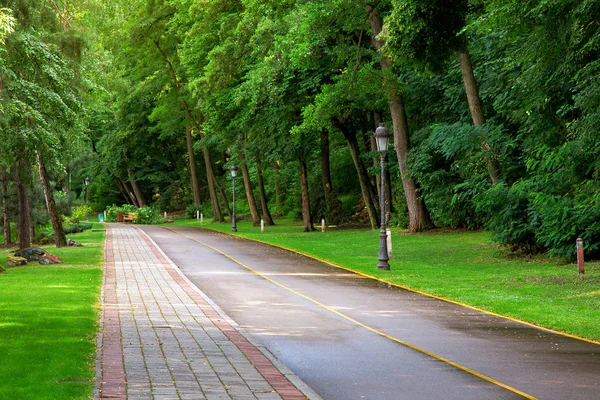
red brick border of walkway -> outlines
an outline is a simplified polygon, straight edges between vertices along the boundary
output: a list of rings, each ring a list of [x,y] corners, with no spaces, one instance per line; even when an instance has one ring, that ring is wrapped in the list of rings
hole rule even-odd
[[[306,400],[307,398],[286,376],[282,374],[264,354],[229,323],[221,317],[213,307],[203,299],[201,295],[194,290],[186,280],[173,268],[171,264],[158,249],[154,243],[147,237],[145,233],[140,233],[154,253],[165,266],[169,273],[186,293],[193,299],[203,312],[222,333],[229,338],[255,367],[258,371],[265,379],[284,400]]]
[[[102,346],[101,369],[100,379],[101,379],[99,395],[99,399],[126,399],[126,379],[123,361],[119,312],[117,300],[116,283],[116,275],[112,236],[110,228],[106,226],[107,232],[105,247],[105,272],[103,292],[104,298]]]

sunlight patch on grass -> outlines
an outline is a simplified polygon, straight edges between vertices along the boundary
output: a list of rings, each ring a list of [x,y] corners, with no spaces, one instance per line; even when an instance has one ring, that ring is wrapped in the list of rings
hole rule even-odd
[[[0,386],[0,398],[13,399],[85,399],[92,397],[96,346],[95,339],[98,325],[99,300],[102,272],[104,232],[86,232],[68,236],[79,242],[90,243],[85,246],[58,249],[52,246],[43,248],[63,259],[64,264],[46,265],[31,263],[26,266],[9,268],[7,273],[0,276],[0,375],[2,379]],[[0,263],[4,264],[7,253],[1,253]]]

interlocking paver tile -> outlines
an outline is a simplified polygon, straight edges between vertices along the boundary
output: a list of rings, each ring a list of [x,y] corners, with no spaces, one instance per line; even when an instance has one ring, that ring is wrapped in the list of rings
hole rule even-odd
[[[152,242],[134,227],[121,224],[110,224],[107,230],[104,329],[104,358],[98,357],[107,364],[122,357],[121,366],[110,379],[110,385],[100,386],[99,398],[107,398],[114,395],[123,398],[134,399],[255,400],[273,400],[286,398],[289,391],[300,393],[290,382],[281,397],[269,382],[275,370],[277,387],[283,375],[268,362],[269,369],[263,369],[264,356],[232,327],[181,278]],[[115,342],[119,338],[122,352],[116,352]],[[101,362],[103,378],[108,369]],[[120,331],[120,337],[106,338],[108,334],[114,335]],[[115,327],[116,320],[120,326],[120,330]],[[107,307],[108,302],[117,307]]]

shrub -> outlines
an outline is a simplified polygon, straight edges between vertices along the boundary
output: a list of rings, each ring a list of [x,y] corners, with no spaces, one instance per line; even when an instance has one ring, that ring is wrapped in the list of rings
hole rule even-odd
[[[194,204],[187,207],[186,208],[185,213],[185,217],[189,219],[195,219],[197,215],[197,211],[199,211],[203,214],[203,209],[201,205],[195,204]]]
[[[539,220],[533,208],[528,195],[530,188],[527,181],[519,181],[509,188],[503,183],[493,186],[477,198],[477,211],[491,216],[485,227],[492,231],[492,240],[507,247],[512,251],[531,253],[535,253],[543,250],[537,239],[536,234],[539,228]]]
[[[163,223],[165,222],[164,218],[160,216],[159,212],[153,207],[149,206],[145,206],[138,209],[134,211],[137,215],[136,220],[135,218],[134,223],[139,224],[150,224]]]
[[[78,223],[74,224],[71,224],[64,227],[65,234],[70,234],[79,233],[92,228],[92,223]]]
[[[85,215],[90,214],[92,210],[90,206],[88,205],[80,205],[82,206],[77,206],[72,209],[71,222],[76,223],[80,221],[85,219]]]
[[[117,212],[132,213],[134,213],[138,211],[135,206],[129,204],[125,205],[117,206],[113,204],[114,205],[106,207],[107,214],[106,218],[106,222],[116,222],[116,218]]]

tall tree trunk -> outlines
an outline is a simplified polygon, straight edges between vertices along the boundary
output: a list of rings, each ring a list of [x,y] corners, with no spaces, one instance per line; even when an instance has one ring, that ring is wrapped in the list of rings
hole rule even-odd
[[[395,88],[391,87],[388,94],[388,101],[392,118],[394,135],[394,144],[397,156],[408,209],[409,219],[409,232],[413,233],[423,231],[434,227],[424,201],[418,196],[418,184],[408,175],[406,164],[408,154],[410,149],[409,134],[408,127],[403,99]],[[384,43],[376,38],[382,30],[383,23],[382,19],[375,9],[371,5],[366,5],[370,24],[372,31],[372,41],[378,52],[381,56],[380,65],[385,74],[387,72],[392,73],[392,61],[381,54],[380,49]]]
[[[17,163],[16,174],[16,178],[19,215],[19,248],[22,249],[27,248],[31,246],[31,223],[29,201],[28,191],[24,181],[28,169],[26,160],[22,158]]]
[[[121,194],[127,203],[128,204],[132,204],[131,198],[130,197],[119,178],[115,178],[115,183],[121,193]]]
[[[200,190],[197,178],[195,164],[195,159],[193,147],[193,143],[191,131],[191,127],[188,125],[185,130],[186,134],[186,139],[188,154],[190,177],[195,205],[201,205],[201,197]]]
[[[300,151],[300,181],[301,191],[302,211],[304,227],[303,231],[308,232],[315,231],[314,224],[313,226],[310,204],[309,190],[308,183],[308,170],[303,151]]]
[[[275,210],[276,215],[280,215],[280,214],[282,210],[282,189],[280,180],[280,176],[279,172],[280,168],[279,164],[277,161],[273,162],[273,166],[275,173],[275,182],[276,204],[276,212]]]
[[[30,224],[29,222],[30,237],[32,241],[35,237],[35,222],[33,216],[33,206],[31,196],[29,196],[29,211],[30,213],[29,218]]]
[[[39,151],[36,154],[41,183],[44,191],[47,207],[51,222],[54,234],[56,247],[63,247],[67,246],[67,242],[60,215],[56,207],[52,191],[50,187],[48,174]]]
[[[1,190],[3,211],[3,220],[4,230],[3,228],[4,236],[4,244],[7,245],[11,244],[11,236],[10,221],[8,209],[8,189],[7,185],[8,179],[8,175],[6,170],[6,166],[1,168],[2,176],[2,186]]]
[[[321,167],[323,188],[327,211],[327,218],[329,223],[333,224],[337,224],[339,221],[341,213],[341,202],[336,197],[335,192],[333,189],[330,164],[330,156],[329,133],[327,129],[321,129],[321,142],[320,161]]]
[[[259,191],[260,196],[261,208],[264,221],[265,225],[270,226],[275,225],[274,221],[268,208],[268,203],[264,184],[263,173],[262,169],[260,165],[260,162],[257,158],[257,171]]]
[[[370,187],[370,182],[367,170],[360,156],[360,151],[357,138],[355,133],[353,130],[349,129],[342,123],[336,123],[336,125],[340,130],[346,139],[349,147],[350,151],[356,170],[364,203],[368,213],[370,223],[372,229],[376,229],[379,227],[379,223],[373,195],[373,191]]]
[[[201,131],[200,123],[193,116],[191,110],[181,91],[181,85],[174,67],[168,56],[161,46],[158,40],[154,38],[153,42],[166,63],[168,70],[176,89],[179,94],[189,123],[193,124],[199,134]],[[194,158],[193,146],[191,134],[191,129],[188,125],[186,128],[186,138],[188,154],[190,178],[194,194],[194,200],[195,204],[200,205],[201,201],[200,193],[196,173]],[[209,170],[208,164],[211,164],[210,153],[206,147],[204,149],[205,162],[207,165],[206,171],[210,194],[215,220],[223,223],[223,219],[214,187],[214,181],[216,179],[212,170],[212,164]],[[209,155],[208,160],[206,157],[208,151]]]
[[[138,204],[140,208],[146,206],[147,204],[144,197],[142,192],[133,176],[133,173],[130,171],[128,171],[129,180],[136,198]]]
[[[253,226],[259,226],[261,218],[254,198],[253,191],[248,169],[243,152],[240,147],[239,152],[239,158],[241,163],[241,167],[245,189],[246,196],[247,198],[252,220],[253,220]]]
[[[232,215],[232,211],[228,201],[228,199],[222,185],[216,176],[215,177],[215,182],[220,194],[221,194],[226,211],[230,219],[231,219]]]
[[[210,150],[206,147],[203,148],[209,192],[214,215],[214,220],[217,222],[224,222],[215,187],[215,183],[217,180],[212,167],[212,158],[210,154]],[[165,61],[168,69],[178,93],[182,96],[181,89],[181,84],[177,76],[174,66],[165,52],[160,45],[159,41],[155,39],[153,42]],[[197,132],[202,139],[201,128],[201,120],[194,117],[187,101],[181,96],[187,120],[197,129]],[[191,152],[188,144],[188,155],[191,161],[193,158],[193,147]],[[195,175],[195,165],[190,164],[190,173]]]
[[[475,126],[482,127],[485,122],[485,119],[482,106],[476,79],[473,72],[472,64],[470,54],[465,46],[465,50],[459,53],[459,61],[472,120]],[[499,177],[501,169],[499,162],[490,153],[490,147],[487,141],[487,137],[483,136],[481,143],[481,147],[485,155],[484,159],[492,184],[495,185],[499,182]]]
[[[204,147],[203,150],[208,185],[210,198],[213,211],[213,216],[214,221],[219,223],[224,222],[224,218],[221,210],[217,195],[216,188],[216,177],[214,174],[212,163],[212,157],[210,151],[207,147]]]
[[[121,182],[133,204],[136,208],[140,208],[140,205],[132,190],[129,186],[129,182],[125,180],[121,180]]]

